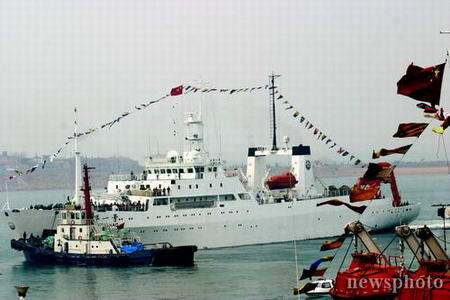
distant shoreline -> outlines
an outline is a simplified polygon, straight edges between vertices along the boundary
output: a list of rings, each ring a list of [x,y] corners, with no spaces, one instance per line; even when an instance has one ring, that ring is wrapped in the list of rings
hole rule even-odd
[[[320,177],[339,177],[352,176],[359,177],[363,175],[365,171],[365,169],[351,167],[350,169],[345,167],[341,168],[332,166],[328,167],[327,166],[321,167],[323,166],[316,168],[316,175]],[[422,166],[424,167],[416,166],[405,166],[403,167],[398,167],[394,170],[396,174],[407,175],[415,175],[438,174],[448,174],[448,170],[447,166]]]
[[[365,171],[365,169],[346,166],[334,165],[327,165],[323,166],[319,166],[315,167],[315,175],[319,177],[353,177],[357,178],[362,176]],[[41,186],[46,183],[44,182],[23,183],[18,186],[14,186],[9,188],[10,191],[25,191],[38,190],[73,189],[73,180],[67,177],[67,181],[62,182],[58,182],[59,184]],[[448,174],[447,166],[403,166],[395,169],[396,174],[405,175],[416,175],[439,174]],[[95,189],[103,189],[107,183],[107,174],[98,174],[92,176],[92,187]],[[0,192],[4,192],[5,190],[4,186],[1,186]]]

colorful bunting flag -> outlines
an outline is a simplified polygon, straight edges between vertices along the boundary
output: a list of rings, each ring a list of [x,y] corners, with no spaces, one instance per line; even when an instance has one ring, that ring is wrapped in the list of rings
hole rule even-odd
[[[311,280],[312,277],[320,277],[324,276],[325,272],[326,272],[327,268],[322,268],[320,269],[312,269],[314,270],[303,269],[301,277],[299,279],[300,281],[308,278]]]
[[[228,92],[230,89],[230,95],[237,91],[242,92],[251,92],[255,90],[266,89],[269,87],[268,85],[249,88],[231,89],[206,88],[202,89],[189,85],[185,87],[181,85],[171,89],[170,93],[167,94],[155,100],[150,100],[149,102],[134,106],[134,111],[140,111],[146,108],[152,104],[156,103],[165,99],[171,96],[176,96],[180,95],[189,91],[194,93],[200,90],[204,92]],[[63,147],[59,148],[57,152],[53,153],[48,160],[44,160],[41,167],[44,169],[48,161],[53,162],[57,157],[63,149],[66,146],[74,139],[77,137],[80,137],[91,134],[99,130],[107,127],[110,129],[116,124],[123,118],[127,117],[134,112],[125,112],[115,119],[111,121],[101,125],[97,128],[91,128],[87,131],[71,135],[67,139]],[[17,176],[22,176],[33,173],[40,164],[39,164],[23,172],[19,170],[15,170]],[[74,110],[75,114],[77,111],[76,106]],[[281,94],[278,99],[282,98]],[[278,93],[278,90],[273,92]],[[73,122],[77,125],[76,121]],[[10,176],[15,178],[16,176]],[[299,111],[297,116],[300,114]]]
[[[388,149],[382,148],[378,151],[375,151],[374,149],[372,157],[373,159],[377,159],[381,157],[381,156],[385,156],[395,154],[406,154],[411,147],[413,145],[411,144],[408,145],[392,149]]]
[[[181,86],[178,86],[174,88],[172,88],[170,92],[170,96],[177,96],[182,94],[183,92],[183,85],[179,85]]]
[[[429,124],[427,123],[400,123],[396,133],[392,136],[398,138],[415,137],[419,137],[423,132]]]
[[[386,180],[389,175],[391,174],[395,167],[393,166],[385,167],[378,165],[380,164],[373,163],[369,163],[368,168],[363,176],[364,179],[369,181],[374,180]]]
[[[325,241],[322,245],[320,249],[320,251],[326,251],[339,248],[342,246],[346,238],[346,235],[342,235],[335,240],[333,241]]]

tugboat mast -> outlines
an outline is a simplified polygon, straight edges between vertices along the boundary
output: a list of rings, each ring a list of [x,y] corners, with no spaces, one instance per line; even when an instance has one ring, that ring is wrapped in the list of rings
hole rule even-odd
[[[272,92],[270,93],[271,99],[271,108],[272,112],[271,116],[272,142],[272,149],[270,150],[274,151],[278,150],[277,144],[276,131],[276,121],[275,100],[275,87],[276,89],[275,82],[275,78],[281,77],[281,75],[275,75],[273,71],[272,73],[269,77],[270,81],[269,79],[270,84],[269,89]]]
[[[91,169],[95,169],[92,167],[88,167],[87,164],[84,164],[83,167],[84,179],[83,177],[84,184],[83,189],[82,189],[84,193],[84,209],[86,213],[86,223],[92,225],[93,223],[93,217],[91,201],[90,196],[90,192],[91,188],[89,182],[89,170]]]

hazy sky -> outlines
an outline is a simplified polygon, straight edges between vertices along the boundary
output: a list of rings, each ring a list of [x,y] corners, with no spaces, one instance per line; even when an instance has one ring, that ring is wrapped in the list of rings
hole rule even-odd
[[[406,144],[410,141],[391,138],[399,122],[423,121],[420,111],[414,107],[417,102],[396,94],[396,83],[411,62],[424,66],[441,63],[450,44],[450,35],[440,35],[439,30],[450,30],[450,1],[396,1],[316,1],[268,1],[262,0],[192,1],[0,1],[0,150],[42,154],[55,152],[72,131],[73,107],[78,106],[80,129],[98,126],[133,108],[134,104],[158,98],[178,84],[204,80],[209,87],[230,88],[266,84],[271,70],[282,75],[280,84],[283,95],[318,127],[337,142],[363,159],[369,160],[372,149]],[[149,153],[149,144],[155,153],[158,144],[161,153],[178,146],[178,140],[172,136],[174,118],[181,122],[183,111],[199,109],[200,96],[185,96],[171,98],[120,122],[118,126],[81,141],[82,151],[91,156],[126,155],[140,160]],[[230,161],[244,161],[249,144],[269,144],[269,98],[266,92],[231,96],[207,94],[203,101],[203,113],[206,120],[208,149],[215,155],[221,150],[224,158]],[[340,158],[301,127],[279,106],[278,110],[279,136],[289,135],[293,143],[311,144],[316,158],[329,158],[344,162],[347,158]],[[429,129],[407,155],[406,160],[436,160],[437,138]],[[450,109],[449,73],[447,68],[441,102],[445,108]],[[450,140],[448,132],[445,138],[450,151]]]

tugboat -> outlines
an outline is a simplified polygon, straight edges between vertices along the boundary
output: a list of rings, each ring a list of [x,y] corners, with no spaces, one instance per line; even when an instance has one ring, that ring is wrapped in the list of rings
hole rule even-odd
[[[17,240],[11,239],[11,247],[16,250],[23,251],[26,260],[32,263],[72,265],[94,265],[117,266],[144,265],[163,266],[163,265],[192,266],[194,262],[194,253],[198,250],[195,245],[174,247],[168,243],[142,244],[139,237],[125,229],[123,223],[114,227],[97,223],[93,215],[90,197],[90,189],[87,165],[84,165],[84,208],[77,208],[72,205],[66,205],[65,209],[60,211],[61,221],[53,235],[40,238],[30,236],[27,240],[26,236]]]

